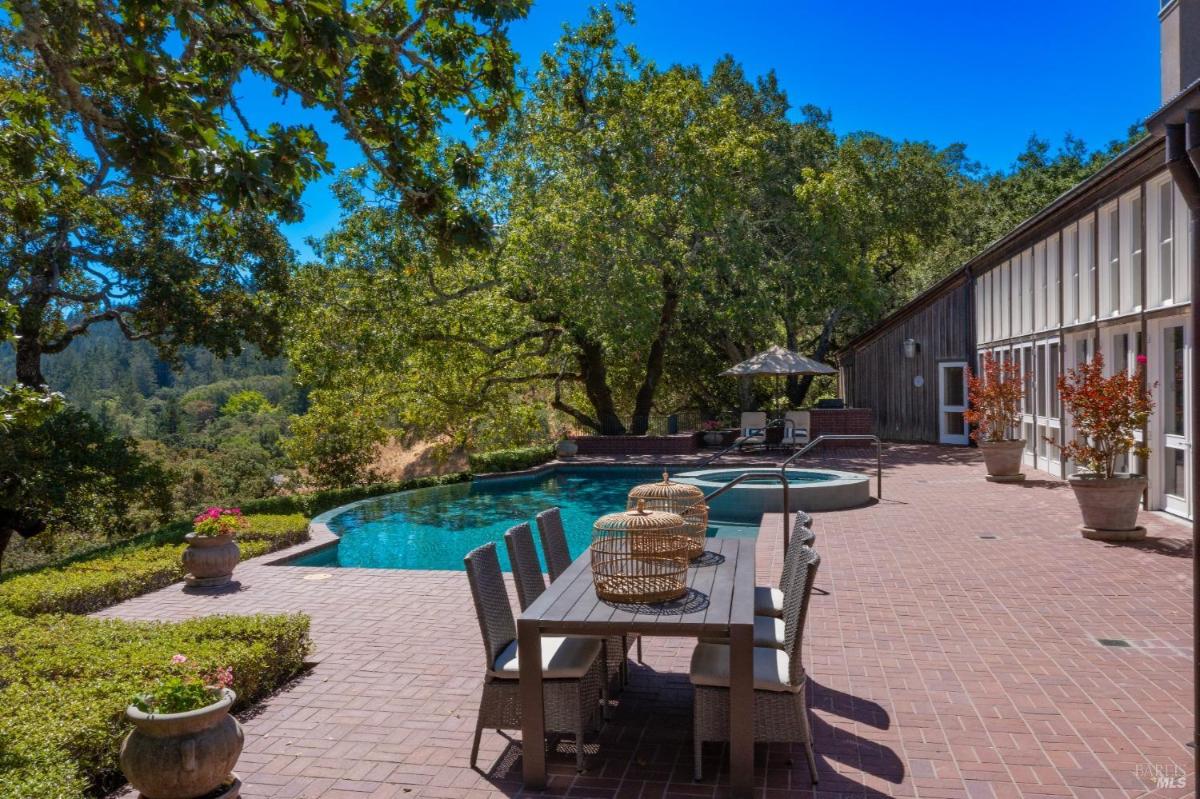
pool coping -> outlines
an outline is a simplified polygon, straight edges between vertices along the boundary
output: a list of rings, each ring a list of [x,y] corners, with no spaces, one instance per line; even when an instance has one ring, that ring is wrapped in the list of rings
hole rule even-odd
[[[368,497],[325,511],[311,519],[308,526],[310,541],[282,551],[284,556],[265,562],[273,566],[283,565],[292,566],[291,561],[337,545],[341,536],[331,528],[330,522],[337,517],[363,504],[429,487],[409,489]],[[556,459],[527,469],[509,472],[496,472],[474,475],[464,483],[481,482],[532,477],[562,468],[643,470],[649,468],[668,468],[680,471],[724,471],[720,469],[703,469],[689,468],[690,464],[662,462],[624,464],[607,462],[593,462]],[[759,464],[749,463],[726,468],[749,469],[769,469],[773,466],[769,463]],[[808,469],[807,471],[831,471],[863,478],[869,482],[869,478],[856,473],[825,469]]]

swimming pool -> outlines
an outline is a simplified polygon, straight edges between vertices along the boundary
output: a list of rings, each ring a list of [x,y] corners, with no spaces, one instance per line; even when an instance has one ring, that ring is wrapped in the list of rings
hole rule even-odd
[[[525,520],[532,524],[537,512],[553,506],[560,506],[571,552],[576,556],[590,545],[592,523],[601,515],[625,509],[627,493],[634,485],[661,479],[662,468],[634,468],[559,467],[537,475],[490,479],[408,491],[366,500],[317,518],[341,538],[337,545],[287,561],[287,565],[380,568],[462,570],[465,553],[488,541],[500,543],[506,529]],[[709,536],[753,537],[757,532],[760,513],[739,514],[736,508],[710,519]],[[504,569],[509,568],[504,545],[497,547]]]

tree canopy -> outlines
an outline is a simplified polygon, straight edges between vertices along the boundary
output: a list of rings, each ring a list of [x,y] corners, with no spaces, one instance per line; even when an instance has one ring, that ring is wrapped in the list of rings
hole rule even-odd
[[[720,61],[707,76],[695,67],[660,68],[619,42],[618,16],[599,9],[543,57],[512,120],[484,152],[484,177],[469,202],[498,223],[492,244],[448,254],[437,249],[407,220],[402,206],[380,201],[366,173],[341,182],[343,224],[319,246],[320,261],[299,270],[289,350],[301,380],[312,387],[313,413],[363,420],[379,439],[391,424],[449,431],[464,443],[548,424],[529,407],[553,408],[572,426],[603,433],[646,432],[651,414],[676,406],[715,405],[734,386],[715,386],[719,369],[780,337],[824,356],[839,331],[886,308],[924,247],[940,236],[961,179],[954,153],[868,134],[836,137],[826,114],[808,107],[792,122],[787,99],[769,76],[752,84],[729,58]]]
[[[6,273],[1,295],[18,307],[17,375],[27,385],[41,385],[40,354],[59,352],[99,321],[115,321],[129,338],[151,339],[168,356],[181,344],[202,344],[217,353],[237,352],[245,340],[276,349],[280,331],[270,297],[283,287],[293,255],[274,225],[301,217],[300,194],[310,181],[331,169],[324,143],[311,126],[273,122],[255,128],[237,100],[245,81],[261,81],[283,96],[330,115],[354,142],[393,197],[442,241],[480,240],[488,233],[487,219],[469,214],[455,196],[475,179],[474,157],[466,145],[444,145],[438,132],[450,111],[463,111],[484,130],[495,130],[506,118],[513,96],[513,60],[505,26],[526,11],[528,0],[444,0],[414,5],[365,0],[347,5],[314,0],[283,4],[254,0],[239,3],[4,0],[0,39],[0,107],[7,124],[0,126],[0,260]]]

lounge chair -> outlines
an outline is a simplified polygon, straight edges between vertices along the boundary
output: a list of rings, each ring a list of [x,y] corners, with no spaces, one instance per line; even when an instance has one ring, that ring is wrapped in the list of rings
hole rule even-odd
[[[767,426],[767,414],[763,412],[742,412],[741,417],[741,433],[734,443],[740,448],[747,446],[763,445]]]
[[[808,443],[809,438],[810,415],[808,411],[788,411],[785,415],[786,427],[783,444],[792,447],[798,447]]]

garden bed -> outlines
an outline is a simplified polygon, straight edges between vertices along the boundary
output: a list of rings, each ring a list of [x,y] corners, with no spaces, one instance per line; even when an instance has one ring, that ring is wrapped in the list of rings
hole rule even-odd
[[[231,666],[240,709],[265,697],[301,672],[310,647],[308,618],[300,615],[235,617],[218,616],[170,624],[105,620],[76,616],[45,616],[25,618],[0,610],[0,704],[6,711],[0,715],[0,799],[78,799],[101,795],[123,783],[117,760],[121,740],[130,728],[122,713],[135,694],[170,669],[172,655],[183,653],[204,672]]]

